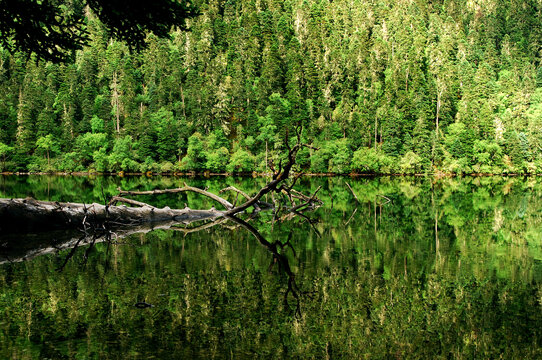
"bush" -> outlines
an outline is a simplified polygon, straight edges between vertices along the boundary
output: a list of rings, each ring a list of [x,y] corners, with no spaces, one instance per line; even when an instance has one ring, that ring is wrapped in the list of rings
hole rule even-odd
[[[415,174],[421,171],[422,167],[422,158],[418,155],[412,151],[408,151],[407,153],[402,156],[399,163],[399,167],[403,174]]]
[[[59,170],[62,171],[69,172],[78,171],[76,170],[79,166],[78,157],[79,157],[77,153],[75,152],[71,152],[64,154],[61,159],[59,166]]]
[[[207,158],[206,167],[209,170],[213,172],[222,172],[226,171],[229,160],[229,151],[224,147],[220,148],[207,154]]]
[[[169,173],[173,172],[175,167],[173,163],[171,162],[165,162],[160,165],[160,172],[165,173]]]
[[[489,167],[498,166],[502,166],[503,162],[503,158],[502,151],[501,147],[494,141],[482,140],[477,140],[474,144],[474,162],[481,167],[485,165],[485,168]]]
[[[349,144],[347,139],[342,139],[333,141],[331,149],[332,152],[330,157],[329,166],[329,171],[335,173],[340,174],[349,173],[351,166],[352,152],[350,149]]]
[[[144,163],[139,164],[139,171],[143,172],[147,172],[149,171],[153,172],[157,172],[161,170],[160,165],[153,160],[150,156],[147,156],[143,162]]]
[[[255,170],[255,158],[252,154],[245,150],[240,147],[231,157],[230,162],[227,166],[227,171],[231,173],[247,172]]]
[[[111,171],[137,171],[139,166],[134,160],[132,160],[135,155],[132,149],[132,137],[127,135],[127,136],[120,138],[116,139],[114,143],[113,149],[111,153],[107,158],[108,166]]]
[[[93,160],[93,154],[101,148],[107,148],[107,139],[106,134],[100,133],[86,133],[76,138],[75,145],[75,149],[81,160],[84,166],[88,166]]]
[[[41,157],[35,156],[30,157],[30,161],[27,166],[27,170],[32,173],[45,171],[45,170],[47,166],[47,160]]]
[[[376,151],[374,148],[361,148],[354,152],[352,162],[352,171],[360,173],[376,174],[383,173],[394,173],[397,169],[394,159],[381,152]]]
[[[310,170],[315,173],[322,173],[327,172],[329,164],[329,156],[330,158],[329,152],[325,149],[322,148],[318,150],[311,156],[310,161]]]
[[[108,162],[108,157],[106,149],[103,147],[93,153],[94,167],[96,171],[100,172],[104,172],[107,170]]]
[[[473,172],[473,170],[470,166],[470,160],[464,157],[457,159],[447,159],[444,163],[443,167],[445,172],[457,174],[469,174]]]
[[[206,163],[206,154],[204,150],[204,145],[201,134],[195,132],[188,140],[188,145],[187,154],[182,160],[181,169],[185,171],[199,171],[204,170]]]
[[[310,168],[312,172],[319,173],[325,173],[329,172],[340,173],[346,173],[350,171],[350,160],[352,157],[352,152],[350,149],[348,139],[335,140],[327,141],[320,145],[320,148],[310,157]]]

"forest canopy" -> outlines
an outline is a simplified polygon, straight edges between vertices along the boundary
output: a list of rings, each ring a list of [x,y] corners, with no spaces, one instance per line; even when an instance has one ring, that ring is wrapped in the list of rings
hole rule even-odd
[[[71,62],[61,63],[28,61],[26,54],[0,50],[0,166],[7,171],[159,171],[232,172],[265,171],[278,162],[286,134],[296,126],[303,125],[302,141],[315,146],[298,154],[299,165],[307,171],[322,173],[542,173],[542,71],[539,64],[542,45],[541,4],[536,1],[463,1],[319,0],[193,1],[200,14],[186,21],[191,30],[169,29],[165,39],[152,29],[143,29],[147,46],[138,53],[112,35],[101,16],[86,15],[84,20],[88,41]]]
[[[147,1],[137,0],[133,1],[121,0],[0,0],[0,25],[1,45],[11,51],[19,50],[30,54],[34,53],[39,58],[56,62],[65,61],[71,58],[74,53],[88,43],[89,35],[86,26],[90,12],[94,12],[113,38],[126,42],[131,47],[139,49],[144,47],[147,33],[151,31],[159,37],[166,37],[173,26],[185,29],[185,19],[196,14],[195,8],[184,1],[160,0]]]

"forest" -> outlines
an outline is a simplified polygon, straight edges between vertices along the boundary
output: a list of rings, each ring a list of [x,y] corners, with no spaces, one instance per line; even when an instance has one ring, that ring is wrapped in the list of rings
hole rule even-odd
[[[200,15],[187,20],[187,30],[173,29],[165,39],[148,33],[146,49],[132,52],[124,42],[113,40],[108,31],[93,13],[88,10],[85,25],[91,40],[70,62],[56,63],[0,48],[0,172],[195,172],[228,173],[267,172],[279,163],[287,141],[296,130],[302,128],[302,142],[313,145],[298,153],[298,167],[310,173],[425,174],[542,174],[542,26],[540,19],[542,5],[539,1],[501,0],[250,0],[195,0]]]

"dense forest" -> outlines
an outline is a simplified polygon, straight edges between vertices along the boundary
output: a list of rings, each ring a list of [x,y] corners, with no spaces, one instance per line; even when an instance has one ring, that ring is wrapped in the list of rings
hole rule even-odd
[[[298,163],[302,169],[316,173],[542,173],[542,70],[539,63],[542,47],[541,3],[537,1],[471,0],[302,0],[197,0],[200,15],[187,21],[189,31],[173,30],[167,40],[148,34],[146,49],[133,53],[124,43],[112,40],[106,29],[89,10],[86,25],[92,41],[76,55],[75,62],[56,64],[0,49],[0,169],[7,171],[248,172],[264,172],[277,163],[289,134],[302,125],[302,140],[315,146],[300,153]]]

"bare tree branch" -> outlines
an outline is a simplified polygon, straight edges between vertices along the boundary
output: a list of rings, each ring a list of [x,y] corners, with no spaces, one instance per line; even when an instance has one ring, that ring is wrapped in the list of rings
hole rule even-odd
[[[350,191],[354,197],[354,198],[359,205],[361,203],[357,196],[356,195],[351,187],[348,182],[345,182]]]
[[[227,209],[232,209],[233,205],[228,201],[220,197],[215,194],[209,192],[198,188],[189,186],[184,182],[184,187],[180,188],[159,190],[141,191],[127,191],[119,189],[119,195],[146,195],[167,194],[183,192],[194,192],[208,197],[218,202],[222,205]]]

